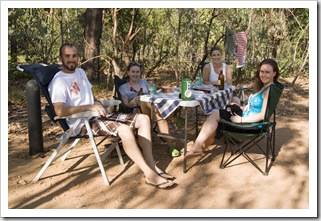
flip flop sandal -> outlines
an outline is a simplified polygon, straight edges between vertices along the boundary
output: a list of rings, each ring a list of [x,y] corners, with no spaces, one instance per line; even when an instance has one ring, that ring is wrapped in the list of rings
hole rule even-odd
[[[174,182],[173,185],[167,186],[161,186],[169,182],[168,180],[161,183],[157,184],[150,183],[146,181],[145,182],[146,184],[160,189],[171,189],[175,187],[176,186]]]
[[[164,178],[169,180],[173,180],[176,179],[176,178],[170,175],[165,172],[160,172],[162,173],[158,173],[158,175]]]

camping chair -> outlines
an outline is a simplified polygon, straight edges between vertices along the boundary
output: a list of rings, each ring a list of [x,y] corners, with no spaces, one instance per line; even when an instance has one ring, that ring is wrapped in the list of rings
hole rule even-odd
[[[62,157],[61,160],[65,160],[70,152],[76,145],[80,139],[85,138],[85,139],[89,138],[93,150],[101,172],[105,185],[110,186],[109,181],[103,166],[102,161],[116,148],[120,164],[124,164],[117,140],[113,140],[105,152],[100,155],[97,146],[107,139],[110,136],[103,136],[103,138],[96,146],[96,143],[89,124],[88,118],[99,115],[93,111],[88,111],[75,114],[67,117],[59,118],[55,114],[53,105],[49,94],[48,87],[49,84],[57,72],[60,71],[60,66],[57,64],[47,66],[40,64],[29,64],[27,65],[21,65],[17,67],[18,70],[23,71],[31,75],[35,80],[40,88],[48,103],[45,107],[45,110],[51,120],[56,123],[58,121],[65,132],[57,139],[60,141],[59,146],[55,149],[53,153],[42,168],[38,173],[34,179],[34,182],[38,181],[42,175],[51,163],[58,158]],[[81,120],[85,120],[85,125],[89,135],[83,136],[72,136],[74,130],[79,124]],[[66,122],[66,118],[76,118],[77,120],[74,126],[71,129]],[[58,155],[58,154],[69,140],[74,140],[70,146],[64,151]]]
[[[140,106],[130,107],[126,106],[122,101],[121,99],[121,95],[119,91],[120,86],[124,84],[129,81],[129,76],[127,76],[122,79],[119,76],[115,75],[114,78],[115,92],[113,97],[116,101],[117,100],[121,101],[121,104],[119,106],[119,112],[126,113],[130,113],[134,112],[134,110],[138,108],[140,112],[141,114],[142,112]],[[153,131],[156,135],[160,133],[157,132],[157,124],[155,124],[153,128]],[[159,137],[164,143],[165,141],[162,137]]]
[[[256,168],[264,175],[268,175],[271,168],[276,157],[275,140],[275,132],[276,122],[275,111],[278,103],[283,91],[284,86],[278,82],[274,82],[270,87],[267,106],[264,119],[262,122],[242,124],[230,122],[222,119],[220,122],[222,125],[222,133],[225,140],[225,146],[220,166],[221,169],[225,168],[238,158],[242,156]],[[258,159],[253,159],[254,151],[252,153],[249,151],[254,149],[255,146],[259,153],[264,155],[265,161],[265,166],[263,170],[260,167],[255,161],[258,161]],[[225,157],[228,146],[231,152],[231,154],[225,161]],[[263,138],[266,138],[266,143],[260,142]]]
[[[115,92],[113,98],[116,100],[122,101],[121,99],[121,95],[119,91],[120,86],[126,83],[129,79],[129,77],[127,76],[122,79],[118,76],[116,75],[114,76],[114,80]],[[139,106],[131,107],[126,106],[123,102],[119,105],[119,112],[124,113],[130,113],[135,112],[133,111],[137,108],[141,109],[140,108]]]

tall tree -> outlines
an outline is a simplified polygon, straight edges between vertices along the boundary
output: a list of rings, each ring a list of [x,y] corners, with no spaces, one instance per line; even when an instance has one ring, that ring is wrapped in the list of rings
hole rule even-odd
[[[100,57],[99,59],[100,51],[100,41],[102,33],[102,29],[103,9],[94,8],[92,9],[86,9],[84,15],[85,19],[84,38],[83,46],[84,48],[84,60],[83,67],[86,72],[89,79],[94,80],[99,80],[100,78],[99,72],[100,68]]]
[[[140,32],[141,28],[138,23],[137,26],[137,20],[139,20],[139,9],[120,9],[114,8],[109,10],[110,12],[113,24],[112,38],[113,50],[113,58],[112,62],[114,70],[115,75],[122,76],[124,73],[121,72],[120,66],[121,60],[121,55],[123,60],[126,68],[134,57],[134,51],[133,44],[137,34]]]

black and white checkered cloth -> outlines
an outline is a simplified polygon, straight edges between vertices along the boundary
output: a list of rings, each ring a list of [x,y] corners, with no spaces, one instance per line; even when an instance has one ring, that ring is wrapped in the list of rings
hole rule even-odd
[[[207,94],[201,93],[197,91],[193,91],[193,100],[198,101],[201,108],[204,114],[208,115],[212,113],[216,109],[223,109],[227,105],[229,101],[232,96],[232,91],[233,93],[232,87],[229,87],[224,90],[213,93]],[[158,93],[151,96],[150,101],[151,103],[155,104],[161,115],[165,119],[172,113],[180,106],[181,99],[179,99],[179,92],[174,92],[172,93]]]

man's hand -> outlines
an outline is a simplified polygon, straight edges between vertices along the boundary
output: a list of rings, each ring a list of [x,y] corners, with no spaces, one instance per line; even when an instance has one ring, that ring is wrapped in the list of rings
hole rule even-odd
[[[96,102],[92,105],[71,106],[66,106],[65,103],[59,102],[53,104],[55,109],[55,111],[58,117],[63,117],[75,114],[80,112],[89,111],[95,111],[101,116],[106,116],[106,111],[105,109],[100,102]]]
[[[104,116],[105,117],[107,113],[106,114],[106,110],[100,102],[95,102],[94,105],[93,104],[91,110],[96,111],[100,116]]]

